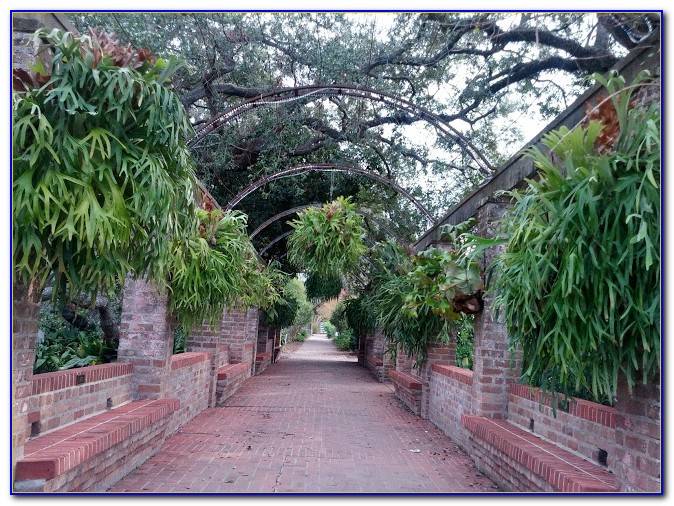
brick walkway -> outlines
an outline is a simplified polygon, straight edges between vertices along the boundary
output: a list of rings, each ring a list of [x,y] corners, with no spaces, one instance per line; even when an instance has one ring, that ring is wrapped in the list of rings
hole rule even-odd
[[[390,386],[376,382],[367,371],[356,364],[352,355],[337,351],[332,342],[315,334],[292,353],[285,355],[262,374],[248,380],[223,408],[207,409],[165,442],[161,451],[111,489],[115,492],[389,492],[480,492],[497,490],[492,482],[477,471],[470,458],[428,421],[422,420],[404,409],[394,396]]]

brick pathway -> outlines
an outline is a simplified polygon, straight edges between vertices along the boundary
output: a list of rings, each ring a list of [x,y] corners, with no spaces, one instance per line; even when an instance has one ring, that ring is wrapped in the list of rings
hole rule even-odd
[[[315,334],[292,353],[285,355],[262,374],[248,380],[223,408],[207,409],[166,441],[160,452],[109,490],[116,492],[387,492],[494,492],[496,488],[491,481],[476,470],[470,458],[428,421],[422,420],[404,409],[394,396],[390,386],[376,382],[367,371],[356,364],[353,355],[337,351],[332,342]]]

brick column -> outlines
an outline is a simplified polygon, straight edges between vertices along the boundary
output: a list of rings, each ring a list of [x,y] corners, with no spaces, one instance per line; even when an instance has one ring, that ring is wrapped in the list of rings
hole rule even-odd
[[[429,408],[431,395],[430,392],[430,383],[433,364],[450,365],[455,365],[456,361],[456,343],[454,339],[447,343],[437,342],[430,345],[427,349],[427,359],[421,367],[413,369],[413,373],[419,377],[422,383],[421,411],[420,416],[426,420],[429,416]]]
[[[133,364],[133,382],[135,397],[139,399],[156,399],[164,396],[167,388],[170,371],[170,358],[172,354],[174,325],[168,313],[168,295],[163,293],[152,283],[142,279],[135,279],[128,277],[124,286],[118,354],[118,361]]]
[[[661,488],[660,468],[661,464],[661,420],[660,383],[657,379],[650,385],[637,384],[630,395],[626,380],[622,379],[618,386],[616,408],[616,444],[614,462],[615,472],[623,492],[659,492]]]
[[[223,314],[222,325],[221,330],[224,342],[229,345],[229,355],[231,363],[247,363],[251,368],[251,375],[253,370],[258,334],[258,325],[259,313],[257,308],[253,308],[246,310],[238,308],[226,308]]]
[[[487,291],[484,297],[484,310],[475,317],[474,358],[474,370],[473,393],[475,414],[495,418],[506,418],[508,394],[508,383],[512,382],[519,374],[519,361],[508,351],[509,341],[502,311],[497,319],[494,303],[494,293]],[[478,234],[487,237],[494,237],[496,227],[507,207],[506,203],[489,203],[484,205],[478,212]],[[494,257],[503,251],[504,245],[486,251],[483,267],[490,265]]]
[[[395,370],[400,372],[411,373],[414,360],[413,358],[408,356],[402,349],[400,345],[397,345]]]
[[[216,404],[216,395],[217,377],[218,369],[224,365],[228,364],[229,359],[228,344],[224,342],[221,333],[221,320],[215,324],[205,322],[191,330],[187,339],[186,347],[187,351],[194,352],[205,352],[209,353],[211,367],[210,372],[211,376],[209,386],[209,407],[214,407]]]
[[[31,432],[28,416],[29,406],[29,401],[32,391],[33,366],[35,357],[35,349],[38,326],[39,305],[30,299],[26,287],[15,282],[13,286],[12,303],[12,471],[17,460],[23,456],[25,443]]]

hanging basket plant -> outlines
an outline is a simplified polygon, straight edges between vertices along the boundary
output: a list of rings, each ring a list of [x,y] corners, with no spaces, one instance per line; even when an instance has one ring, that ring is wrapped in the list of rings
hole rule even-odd
[[[600,109],[603,113],[583,126],[572,130],[562,128],[547,135],[543,141],[552,155],[537,149],[529,151],[539,170],[540,180],[530,182],[524,192],[512,192],[516,204],[504,221],[508,241],[506,251],[496,264],[498,301],[505,314],[509,333],[515,345],[521,347],[524,361],[523,376],[530,383],[571,395],[585,391],[596,401],[611,402],[615,399],[619,376],[625,376],[630,386],[638,381],[647,382],[658,373],[660,357],[660,192],[661,158],[659,103],[641,104],[634,97],[634,87],[626,87],[623,79],[614,77],[604,83],[611,97],[612,107]]]
[[[175,241],[170,264],[170,309],[187,329],[206,321],[214,323],[221,318],[225,306],[237,305],[267,307],[275,302],[278,296],[274,281],[278,273],[271,268],[262,268],[247,234],[247,216],[237,211],[223,212],[217,209],[210,211],[199,209],[197,213],[199,223],[198,233],[188,239]]]
[[[140,276],[149,275],[156,280],[165,280],[167,259],[174,238],[182,236],[194,226],[193,197],[194,180],[191,159],[184,140],[193,132],[179,98],[169,87],[168,79],[178,66],[176,62],[155,57],[146,50],[136,50],[120,44],[111,35],[95,32],[81,37],[55,30],[49,33],[39,32],[35,35],[50,53],[49,64],[37,63],[31,72],[19,69],[13,71],[13,255],[14,271],[19,281],[41,290],[48,278],[54,278],[54,296],[111,291],[130,271]]]
[[[359,260],[366,250],[363,238],[365,234],[362,217],[356,211],[356,207],[349,198],[339,197],[334,201],[319,208],[310,208],[300,213],[298,217],[289,223],[294,229],[288,241],[288,258],[297,268],[326,277],[334,277],[351,271],[357,266]]]
[[[328,300],[339,296],[343,287],[341,277],[337,276],[322,276],[314,273],[310,273],[305,282],[306,293],[309,300]]]

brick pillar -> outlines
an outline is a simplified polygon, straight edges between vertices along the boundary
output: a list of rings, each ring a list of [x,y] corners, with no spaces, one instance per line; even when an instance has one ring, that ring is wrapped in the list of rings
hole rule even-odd
[[[396,354],[396,362],[395,369],[400,372],[410,373],[414,362],[414,358],[408,356],[402,349],[398,344]]]
[[[12,471],[17,460],[23,456],[25,443],[30,435],[30,423],[28,419],[29,401],[32,391],[33,366],[35,357],[35,347],[38,328],[39,305],[30,299],[26,287],[15,282],[13,286],[12,305]]]
[[[168,313],[168,295],[162,292],[152,283],[142,279],[128,277],[124,286],[118,354],[118,361],[133,364],[133,382],[135,397],[139,399],[153,399],[162,398],[166,393],[170,371],[170,359],[172,354],[174,325]]]
[[[205,352],[209,353],[211,367],[210,372],[211,376],[209,386],[209,407],[214,407],[216,404],[217,373],[219,368],[227,364],[229,360],[228,345],[222,338],[221,331],[221,320],[215,324],[211,324],[206,322],[192,329],[189,334],[186,345],[187,351],[194,352]]]
[[[661,432],[660,382],[656,380],[651,384],[637,384],[630,395],[626,380],[622,379],[618,386],[616,408],[616,442],[614,464],[614,470],[622,491],[629,492],[659,492],[661,488],[661,442],[660,438]]]
[[[427,359],[421,367],[413,369],[413,373],[419,377],[422,383],[422,388],[421,409],[420,416],[426,420],[429,416],[429,408],[431,395],[430,390],[430,383],[433,364],[450,365],[455,365],[456,361],[456,341],[452,339],[447,343],[437,342],[430,345],[427,349]]]
[[[247,363],[251,368],[251,375],[253,370],[258,334],[258,325],[259,313],[257,308],[252,308],[247,310],[238,308],[226,308],[223,314],[222,325],[221,330],[224,342],[229,345],[229,355],[231,363]]]
[[[519,374],[519,363],[508,350],[509,342],[502,311],[498,318],[494,306],[494,293],[488,291],[484,298],[484,310],[475,317],[474,357],[474,370],[473,393],[475,414],[495,418],[506,418],[508,394],[508,383],[513,381]],[[478,212],[478,234],[487,237],[494,237],[497,224],[507,208],[507,203],[489,203],[484,205]],[[494,257],[504,250],[504,245],[489,249],[485,254],[483,267],[490,265]]]

